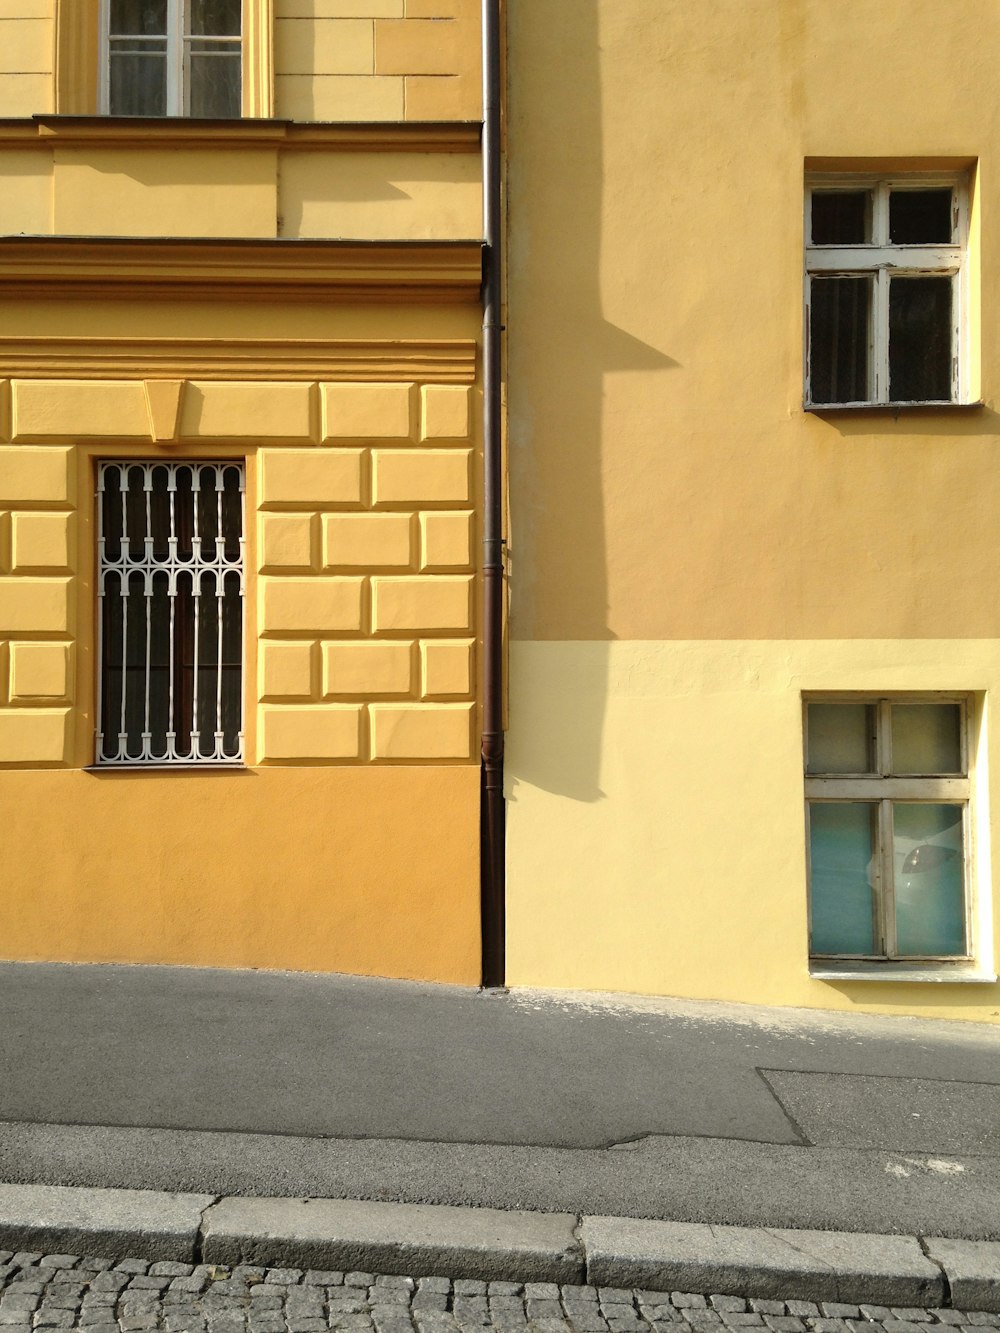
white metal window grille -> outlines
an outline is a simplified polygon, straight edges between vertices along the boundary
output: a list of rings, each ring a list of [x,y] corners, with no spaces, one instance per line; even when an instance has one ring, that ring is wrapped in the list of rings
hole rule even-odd
[[[103,105],[107,114],[128,116],[178,116],[235,118],[241,115],[242,53],[242,0],[102,0],[103,58],[102,65]]]
[[[967,293],[968,182],[964,175],[911,174],[898,178],[828,174],[808,177],[806,184],[805,302],[805,401],[807,406],[850,406],[943,404],[968,400]]]
[[[96,755],[98,765],[237,764],[243,759],[242,688],[245,469],[242,463],[103,462],[98,469],[98,562],[100,679]]]

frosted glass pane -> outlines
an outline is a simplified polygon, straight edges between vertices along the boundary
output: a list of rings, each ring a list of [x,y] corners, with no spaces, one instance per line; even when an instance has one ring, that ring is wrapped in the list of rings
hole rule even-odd
[[[811,953],[816,954],[840,953],[870,955],[876,953],[873,908],[874,831],[877,807],[874,803],[810,803],[810,911]]]
[[[961,710],[958,704],[894,704],[891,709],[892,745],[892,772],[896,774],[954,774],[962,771],[961,748]]]
[[[841,774],[873,772],[872,738],[873,730],[871,705],[844,703],[809,703],[807,707],[807,774]]]
[[[965,952],[963,807],[955,804],[893,803],[897,953],[903,956],[962,956]]]

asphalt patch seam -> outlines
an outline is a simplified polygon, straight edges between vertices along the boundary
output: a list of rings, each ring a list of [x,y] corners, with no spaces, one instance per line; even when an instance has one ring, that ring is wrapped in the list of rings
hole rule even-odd
[[[769,1072],[779,1073],[788,1071],[770,1070],[755,1066],[754,1071],[766,1088],[798,1138],[799,1146],[813,1148],[814,1145],[785,1104],[767,1076]]]

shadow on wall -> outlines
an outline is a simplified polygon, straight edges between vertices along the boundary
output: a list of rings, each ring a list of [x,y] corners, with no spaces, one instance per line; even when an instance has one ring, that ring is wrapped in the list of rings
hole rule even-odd
[[[515,803],[520,782],[578,801],[601,800],[600,773],[610,647],[605,526],[605,473],[602,463],[604,382],[608,373],[666,371],[678,363],[603,317],[601,295],[603,164],[602,100],[598,0],[508,0],[509,73],[508,82],[508,406],[510,500],[511,652],[508,796]],[[529,656],[518,654],[518,643],[588,642],[579,680],[541,681],[528,675]],[[623,463],[628,440],[616,440],[613,485],[642,485]]]

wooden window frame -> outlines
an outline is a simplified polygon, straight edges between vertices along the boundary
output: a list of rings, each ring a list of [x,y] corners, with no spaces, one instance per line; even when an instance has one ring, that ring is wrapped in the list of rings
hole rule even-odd
[[[807,410],[883,407],[946,407],[971,403],[971,375],[969,295],[970,181],[968,170],[888,173],[807,173],[805,185],[804,304],[804,405]],[[896,400],[889,397],[889,283],[893,276],[935,276],[952,278],[952,391],[949,399]],[[829,403],[813,399],[810,349],[811,281],[814,276],[871,278],[873,289],[868,354],[869,399]],[[889,191],[905,189],[951,188],[953,192],[953,243],[949,245],[889,244]],[[872,241],[850,245],[813,245],[811,238],[812,193],[816,190],[863,190],[873,191]]]
[[[809,939],[809,962],[823,966],[851,963],[890,968],[926,966],[968,968],[976,958],[976,924],[974,842],[972,834],[974,815],[974,783],[971,768],[970,726],[975,704],[972,696],[960,693],[899,693],[887,694],[821,693],[804,695],[802,712],[805,803],[805,838],[808,920],[812,920],[812,884],[810,810],[812,803],[849,802],[878,803],[874,900],[877,945],[881,943],[883,951],[871,954],[815,952]],[[901,955],[896,951],[895,884],[892,801],[961,803],[963,839],[963,894],[965,953],[957,955]],[[891,707],[898,704],[927,704],[954,704],[960,708],[961,774],[891,776]],[[863,705],[874,708],[874,749],[876,774],[808,774],[808,705],[837,703]]]
[[[106,51],[102,38],[100,17],[105,7],[92,0],[57,0],[55,46],[55,109],[59,115],[103,115],[102,90]],[[273,34],[274,30],[273,0],[242,0],[242,118],[270,119],[274,112]]]

